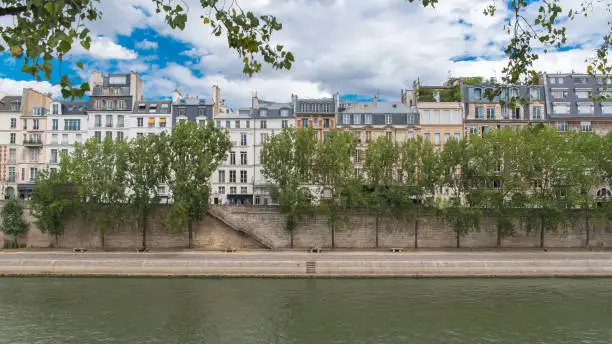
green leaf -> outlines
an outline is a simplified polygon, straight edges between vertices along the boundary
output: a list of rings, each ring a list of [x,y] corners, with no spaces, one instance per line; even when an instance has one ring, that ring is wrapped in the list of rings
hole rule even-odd
[[[84,66],[82,62],[81,61],[77,61],[79,62],[76,62],[76,66],[80,69],[82,69],[80,70],[84,69]]]

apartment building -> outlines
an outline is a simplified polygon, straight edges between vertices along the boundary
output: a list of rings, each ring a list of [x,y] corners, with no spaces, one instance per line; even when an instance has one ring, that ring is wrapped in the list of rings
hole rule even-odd
[[[296,95],[292,95],[292,99],[293,111],[296,116],[296,128],[305,128],[310,127],[315,129],[316,137],[320,140],[325,139],[327,132],[335,127],[339,104],[339,97],[337,93],[331,98],[309,99],[301,99]]]
[[[363,167],[365,152],[370,141],[382,136],[386,137],[393,142],[400,143],[415,137],[419,131],[419,114],[411,109],[401,102],[379,102],[376,96],[373,102],[365,103],[358,103],[340,102],[337,127],[351,132],[357,137],[357,147],[353,156],[353,161],[355,165],[355,176],[360,175]]]
[[[52,100],[50,95],[41,93],[32,89],[24,89],[23,91],[20,121],[21,127],[21,134],[17,138],[17,144],[22,146],[17,168],[19,176],[17,180],[17,192],[19,199],[31,199],[32,192],[35,187],[35,182],[38,172],[45,168],[45,144],[46,138],[44,134],[47,129],[47,118]]]
[[[20,148],[17,143],[18,141],[18,136],[21,136],[21,128],[19,128],[21,104],[21,96],[3,96],[0,100],[0,197],[4,199],[15,196],[17,188],[17,155]]]
[[[264,177],[260,158],[263,145],[269,137],[277,133],[286,127],[295,127],[295,118],[293,112],[293,107],[291,103],[282,103],[260,100],[254,95],[251,108],[227,112],[222,111],[214,115],[215,125],[220,128],[226,128],[233,146],[226,161],[221,164],[212,179],[212,201],[216,204],[244,204],[267,205],[272,203],[267,188],[268,181]]]
[[[463,136],[463,128],[464,106],[461,99],[461,93],[460,84],[456,83],[452,85],[436,86],[423,86],[418,82],[414,82],[414,90],[401,94],[404,101],[414,105],[420,116],[420,133],[425,139],[430,140],[437,148],[443,148],[444,144],[452,137],[459,141]]]
[[[87,122],[88,116],[87,112],[89,101],[85,100],[79,100],[71,101],[65,100],[51,102],[50,111],[47,117],[48,124],[45,133],[46,138],[45,153],[45,159],[46,167],[53,169],[59,168],[59,164],[62,153],[67,154],[72,152],[76,143],[83,144],[87,137]]]
[[[465,134],[477,134],[481,135],[492,129],[497,129],[510,126],[515,128],[534,123],[543,123],[547,122],[544,86],[540,85],[527,86],[513,85],[499,85],[493,79],[489,83],[478,85],[462,85],[462,96],[465,106],[464,130]]]
[[[143,100],[135,102],[132,114],[128,120],[129,133],[128,136],[131,139],[140,137],[146,134],[153,134],[170,133],[172,128],[172,101],[141,101]]]
[[[133,72],[126,74],[115,74],[103,75],[101,72],[95,71],[91,73],[89,83],[92,90],[90,95],[90,99],[88,111],[88,136],[97,138],[100,143],[105,138],[109,138],[119,140],[126,139],[129,132],[128,123],[133,110],[134,104],[143,100],[142,89],[142,81],[137,73]]]
[[[606,80],[602,77],[597,77],[586,74],[579,74],[568,73],[564,74],[544,74],[546,103],[551,123],[561,132],[571,131],[592,132],[597,134],[604,135],[612,131],[612,77]],[[596,102],[592,99],[600,96],[605,96],[605,100]]]

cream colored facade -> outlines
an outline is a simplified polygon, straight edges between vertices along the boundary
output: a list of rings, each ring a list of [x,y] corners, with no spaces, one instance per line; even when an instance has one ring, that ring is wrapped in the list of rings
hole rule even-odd
[[[464,116],[463,105],[461,102],[418,102],[417,106],[421,121],[421,126],[420,135],[429,140],[437,147],[442,149],[445,142],[452,138],[460,141],[463,137],[463,120]]]

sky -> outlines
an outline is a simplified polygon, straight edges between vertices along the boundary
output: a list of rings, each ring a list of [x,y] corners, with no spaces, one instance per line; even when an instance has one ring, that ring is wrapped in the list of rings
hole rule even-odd
[[[144,96],[148,99],[168,98],[175,87],[184,95],[210,98],[212,85],[219,85],[225,103],[234,107],[250,106],[251,96],[256,93],[260,99],[288,102],[292,93],[304,98],[328,97],[337,92],[344,98],[366,101],[375,95],[388,100],[399,99],[401,89],[410,89],[417,78],[427,84],[440,84],[450,76],[470,76],[499,77],[507,61],[502,51],[509,40],[503,30],[504,18],[509,15],[508,9],[499,7],[495,17],[485,17],[481,11],[493,0],[441,0],[435,9],[399,0],[237,0],[241,6],[257,13],[274,15],[283,25],[282,31],[274,33],[273,42],[282,44],[295,55],[295,63],[290,71],[267,68],[250,78],[242,75],[242,62],[235,52],[230,50],[224,37],[214,37],[200,18],[204,12],[198,0],[183,0],[188,10],[188,23],[184,31],[170,29],[155,12],[152,0],[103,0],[100,5],[103,12],[102,20],[91,23],[93,42],[90,51],[76,47],[61,65],[61,72],[75,80],[79,77],[86,81],[91,70],[110,72],[139,72],[144,82]],[[568,24],[568,42],[564,48],[542,55],[536,65],[537,69],[548,72],[585,72],[585,59],[591,57],[610,19],[605,11],[596,11],[587,18],[580,17]],[[60,96],[60,87],[51,83],[59,81],[60,65],[56,62],[52,82],[37,82],[19,71],[21,64],[6,53],[0,56],[3,65],[0,69],[0,93],[20,94],[23,87],[31,87]],[[564,8],[577,7],[582,0],[559,0]],[[537,13],[537,1],[532,1],[527,15]],[[84,71],[76,68],[76,61],[84,62]],[[8,18],[0,18],[0,25],[6,25]]]

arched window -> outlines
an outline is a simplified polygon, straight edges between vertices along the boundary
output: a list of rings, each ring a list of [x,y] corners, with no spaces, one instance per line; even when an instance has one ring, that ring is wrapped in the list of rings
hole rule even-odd
[[[612,198],[612,191],[606,188],[602,188],[597,191],[597,197],[600,198],[609,199],[607,198]]]

